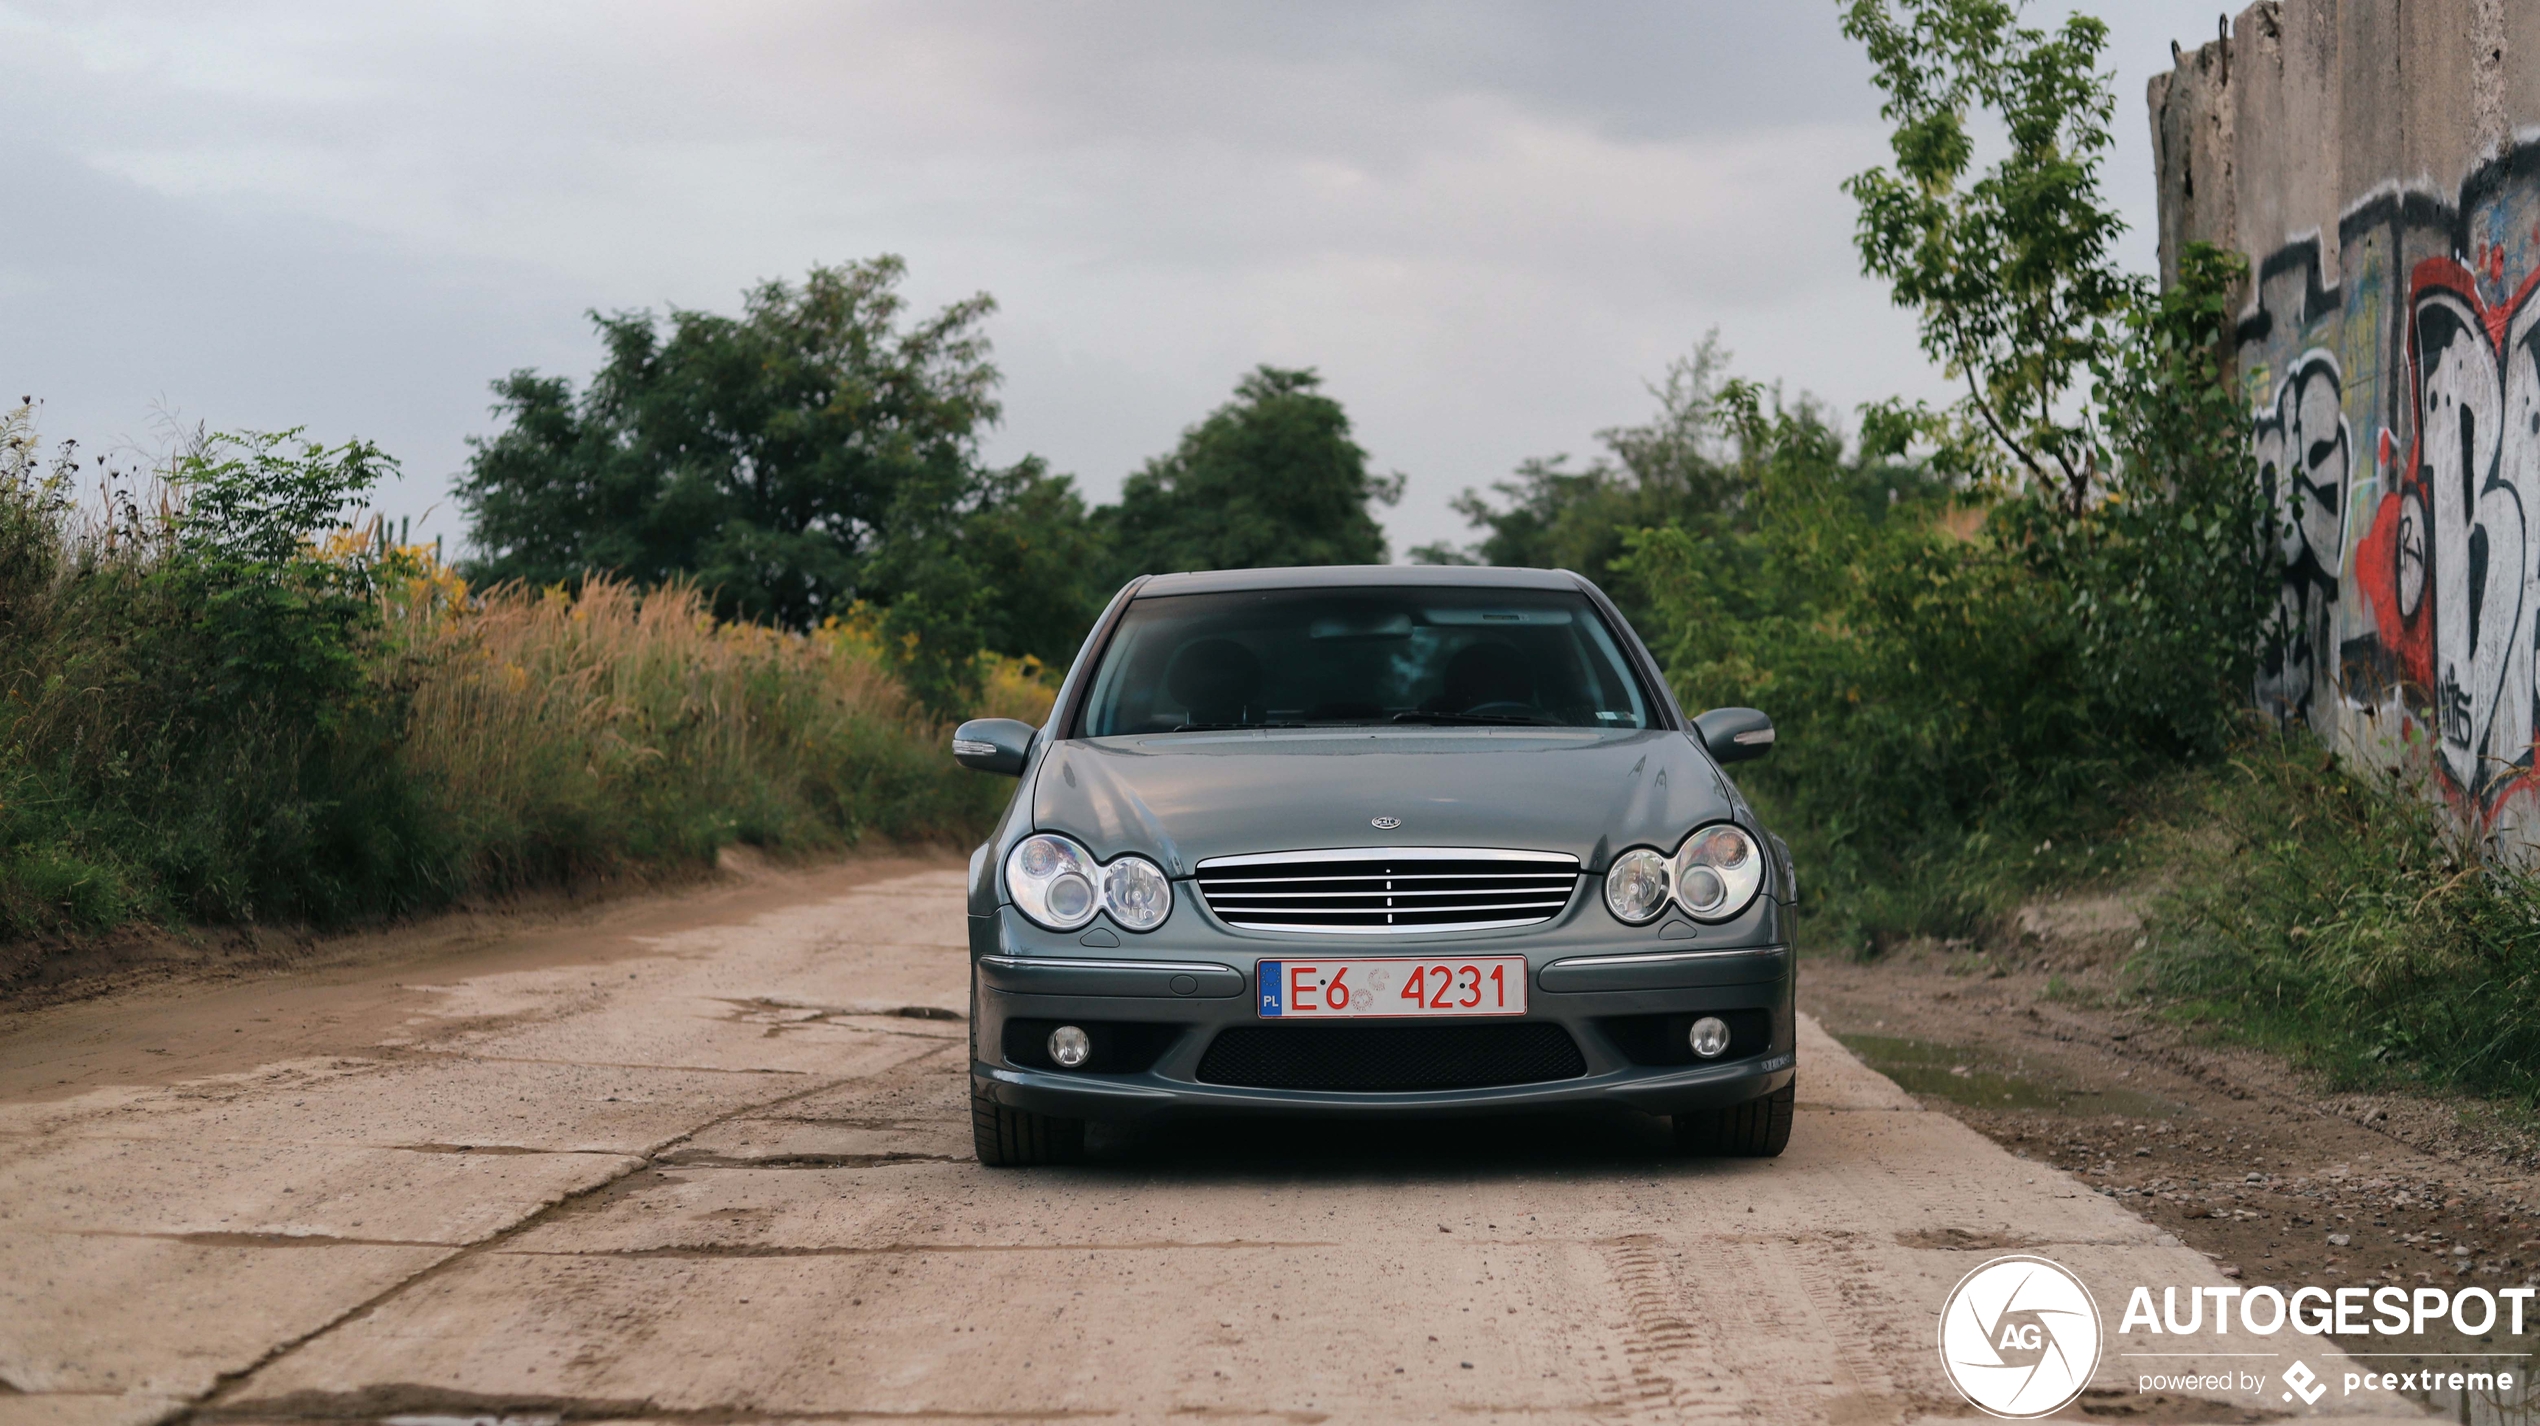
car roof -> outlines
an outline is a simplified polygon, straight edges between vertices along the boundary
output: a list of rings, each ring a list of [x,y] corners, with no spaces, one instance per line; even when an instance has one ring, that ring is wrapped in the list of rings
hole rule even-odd
[[[1225,570],[1167,574],[1148,579],[1135,591],[1138,598],[1185,594],[1271,590],[1366,587],[1439,587],[1558,590],[1577,591],[1583,581],[1570,572],[1527,568],[1479,566],[1334,565]]]

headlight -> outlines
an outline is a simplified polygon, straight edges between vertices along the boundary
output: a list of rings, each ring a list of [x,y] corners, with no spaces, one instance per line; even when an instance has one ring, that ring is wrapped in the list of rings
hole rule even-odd
[[[1098,910],[1105,910],[1125,929],[1141,932],[1154,929],[1168,917],[1172,903],[1170,883],[1160,868],[1142,856],[1122,856],[1107,866],[1097,866],[1088,852],[1066,837],[1038,833],[1017,844],[1005,862],[1007,884],[1017,908],[1038,926],[1057,931],[1073,931],[1091,922]]]
[[[1141,856],[1124,856],[1102,869],[1103,907],[1124,929],[1143,932],[1164,922],[1171,908],[1170,882],[1160,868]]]
[[[1692,915],[1707,920],[1725,919],[1745,909],[1762,884],[1764,865],[1758,847],[1750,836],[1735,825],[1717,824],[1697,831],[1679,850],[1673,867],[1677,901]]]
[[[1655,917],[1664,906],[1668,892],[1668,866],[1665,858],[1655,851],[1645,848],[1635,848],[1617,856],[1605,878],[1605,895],[1609,909],[1616,918],[1628,924],[1642,924]]]
[[[1014,848],[1006,862],[1007,885],[1017,907],[1033,921],[1051,930],[1072,931],[1090,922],[1098,910],[1098,870],[1085,850],[1065,838],[1041,833],[1025,839]]]

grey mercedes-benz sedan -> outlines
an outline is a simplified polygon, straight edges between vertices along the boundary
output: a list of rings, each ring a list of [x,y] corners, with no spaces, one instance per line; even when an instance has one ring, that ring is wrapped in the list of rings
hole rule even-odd
[[[1684,716],[1647,651],[1603,593],[1573,573],[1522,569],[1365,566],[1233,571],[1140,578],[1114,597],[1068,673],[1046,724],[976,719],[955,731],[954,754],[965,765],[1022,779],[1006,814],[970,862],[971,1072],[977,1157],[988,1166],[1062,1162],[1081,1153],[1087,1122],[1187,1113],[1435,1115],[1612,1103],[1672,1117],[1679,1143],[1695,1153],[1774,1156],[1790,1135],[1795,1058],[1789,859],[1720,768],[1770,751],[1772,723],[1750,708]]]

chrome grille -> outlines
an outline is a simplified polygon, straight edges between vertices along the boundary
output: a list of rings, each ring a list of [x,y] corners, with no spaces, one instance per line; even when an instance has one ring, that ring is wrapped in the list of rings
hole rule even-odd
[[[1569,903],[1580,878],[1578,859],[1567,854],[1456,848],[1370,848],[1277,853],[1209,859],[1197,866],[1199,890],[1211,911],[1227,924],[1244,929],[1355,934],[1399,934],[1521,927],[1551,919]]]

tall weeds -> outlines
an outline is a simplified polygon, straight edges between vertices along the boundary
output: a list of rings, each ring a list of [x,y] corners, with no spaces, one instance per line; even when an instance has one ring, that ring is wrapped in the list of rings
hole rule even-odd
[[[952,765],[940,724],[911,704],[865,619],[798,635],[713,620],[695,590],[594,582],[577,595],[507,586],[476,594],[428,556],[343,524],[367,485],[394,466],[370,446],[316,447],[291,434],[198,438],[160,467],[85,491],[98,466],[69,452],[41,461],[25,410],[0,414],[0,941],[91,933],[137,922],[342,922],[570,877],[645,873],[703,861],[734,840],[795,852],[848,847],[871,833],[902,840],[957,840],[982,830],[1011,786]],[[1047,697],[1031,667],[982,658],[995,711],[1037,716]]]
[[[887,668],[877,643],[854,628],[833,624],[805,637],[746,623],[718,622],[697,590],[675,585],[641,594],[618,580],[590,580],[576,594],[506,585],[471,599],[446,574],[414,578],[388,599],[387,633],[404,670],[407,729],[400,764],[426,788],[456,843],[456,880],[472,888],[509,888],[580,874],[701,860],[731,841],[796,849],[839,848],[870,832],[901,840],[952,840],[977,832],[1009,787],[949,772],[942,741]]]

